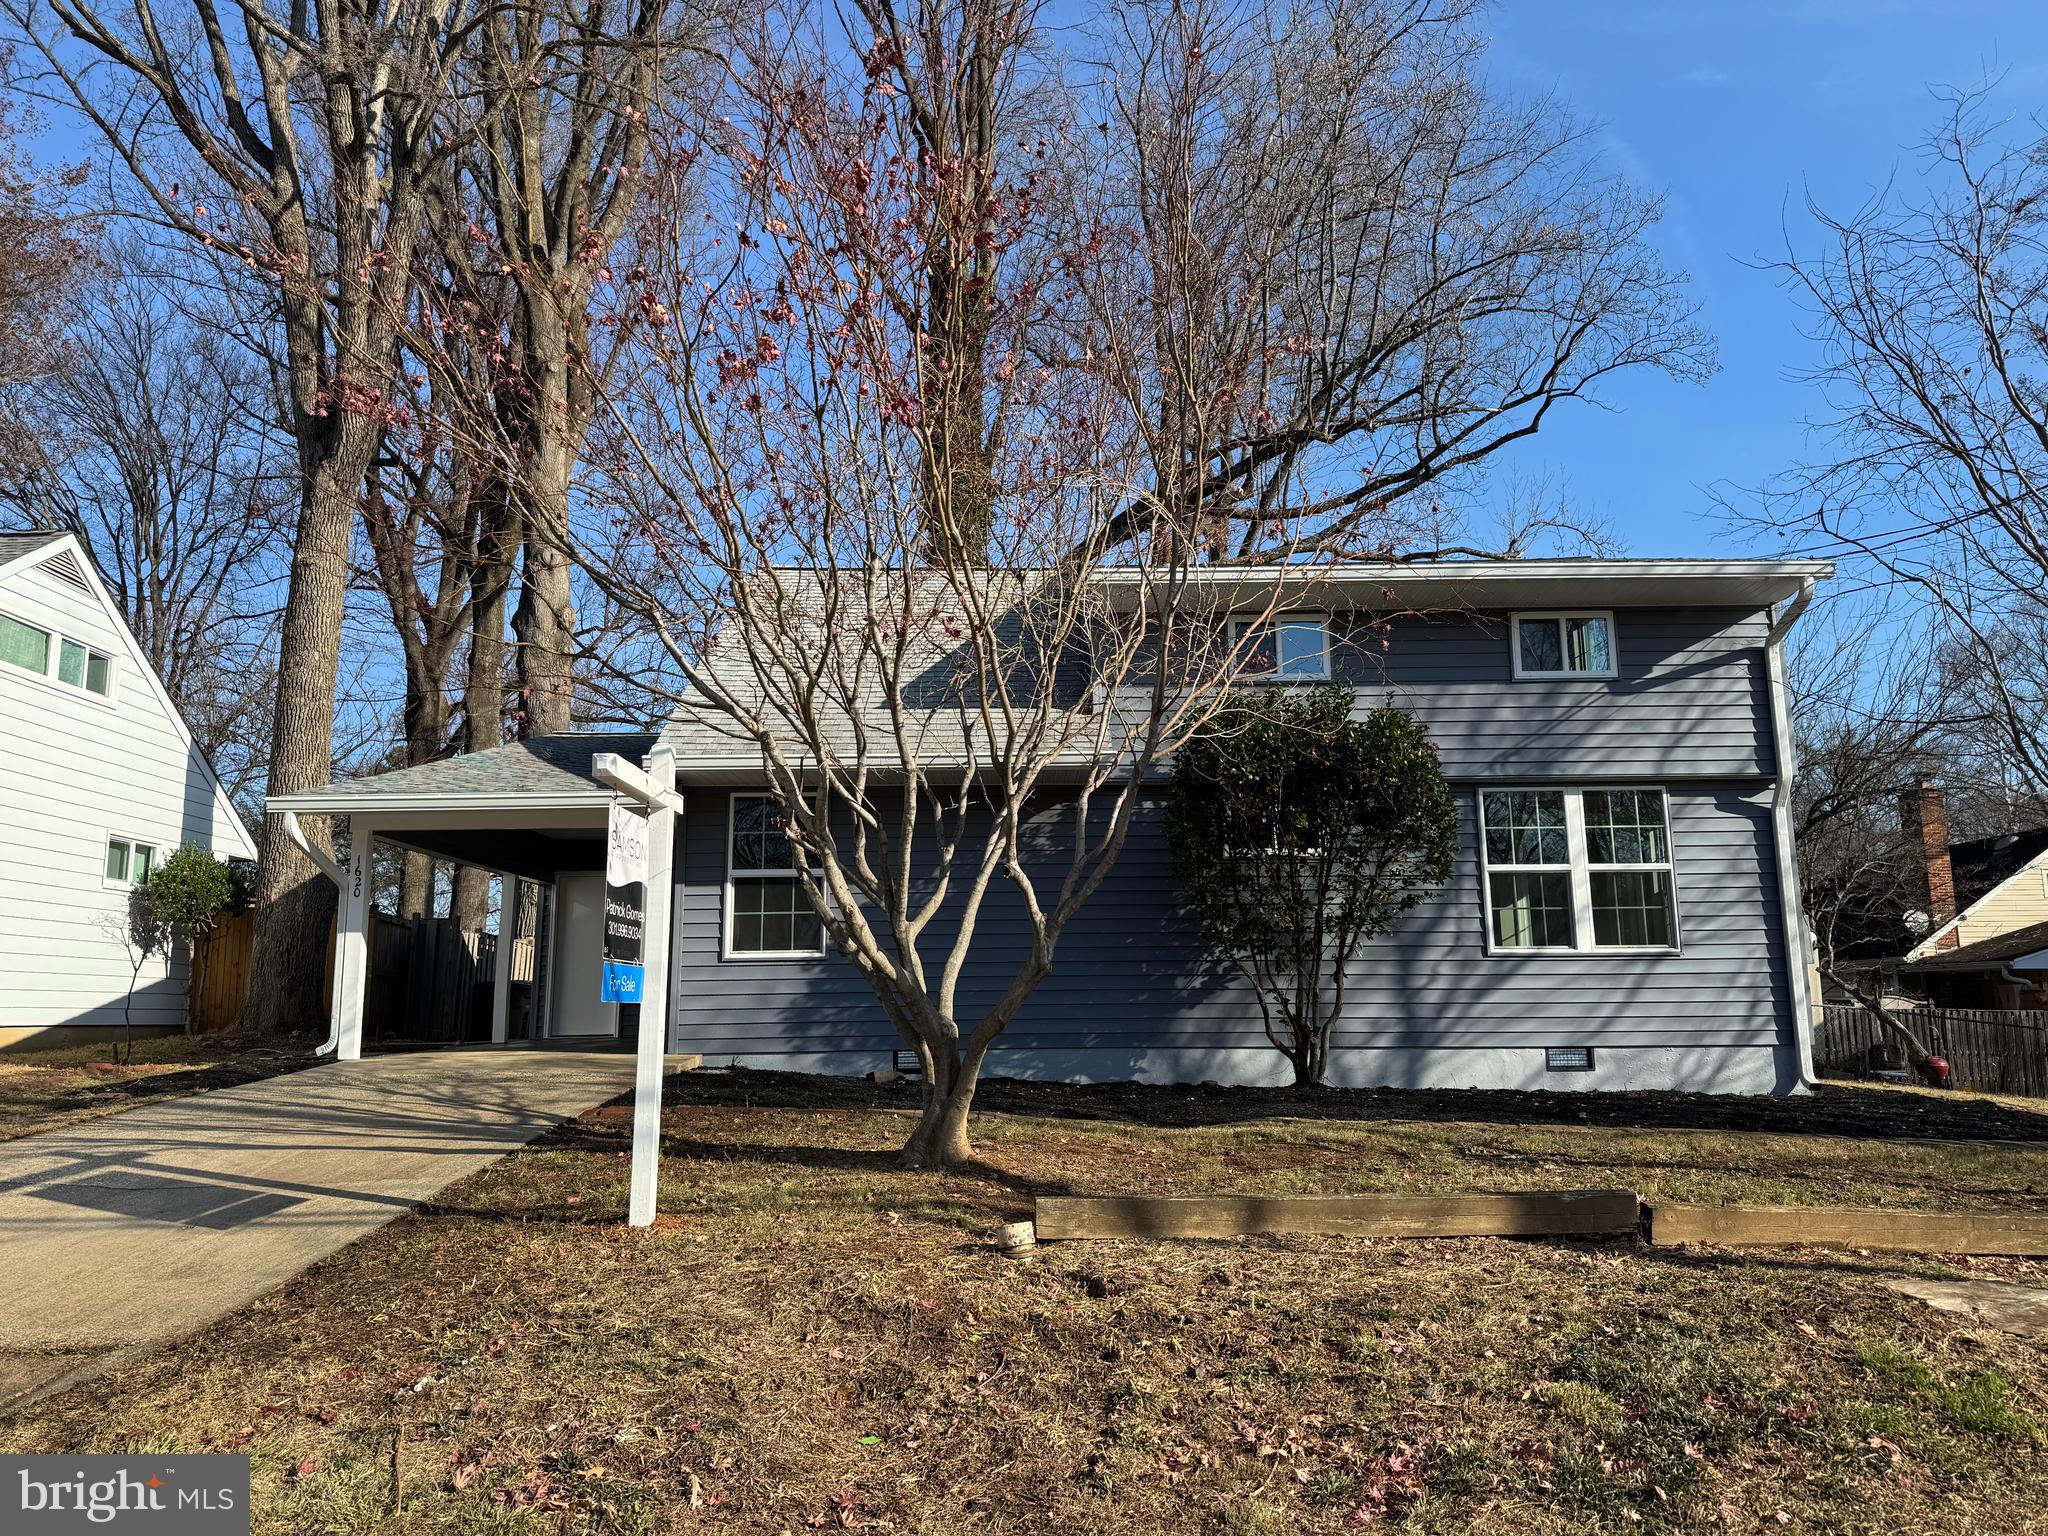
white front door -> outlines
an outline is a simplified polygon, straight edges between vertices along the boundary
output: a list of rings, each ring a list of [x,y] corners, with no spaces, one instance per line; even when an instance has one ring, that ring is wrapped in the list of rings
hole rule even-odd
[[[601,874],[559,875],[555,895],[555,982],[548,1031],[551,1037],[613,1037],[619,1033],[619,1004],[601,1002],[604,881]]]

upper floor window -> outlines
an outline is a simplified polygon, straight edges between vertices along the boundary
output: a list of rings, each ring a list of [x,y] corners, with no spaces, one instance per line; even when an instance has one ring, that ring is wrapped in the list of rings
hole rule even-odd
[[[1490,947],[1496,951],[1577,949],[1667,951],[1678,948],[1678,926],[1666,797],[1662,789],[1493,789],[1481,791],[1482,849]]]
[[[781,811],[772,795],[739,792],[732,796],[728,872],[727,956],[754,958],[814,956],[824,952],[822,924],[803,889],[793,849],[781,826]]]
[[[1518,678],[1613,678],[1615,673],[1612,615],[1605,612],[1518,614],[1512,618],[1513,675]]]
[[[1237,620],[1231,624],[1231,638],[1235,645],[1250,640],[1245,650],[1244,677],[1292,681],[1322,681],[1330,677],[1330,646],[1327,620],[1319,615],[1287,614],[1263,621]]]
[[[104,880],[110,885],[136,887],[146,885],[157,861],[157,850],[153,845],[111,836],[107,843],[104,867]]]
[[[44,629],[0,614],[0,661],[45,678],[104,697],[111,693],[112,660],[107,654]]]

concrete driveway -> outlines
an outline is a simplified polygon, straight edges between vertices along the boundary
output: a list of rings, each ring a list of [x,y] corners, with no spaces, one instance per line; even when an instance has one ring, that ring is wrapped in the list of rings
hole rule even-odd
[[[187,1334],[257,1298],[321,1259],[557,1124],[632,1087],[633,1057],[622,1053],[500,1049],[394,1055],[322,1066],[260,1082],[152,1105],[0,1146],[0,1413],[153,1345]]]

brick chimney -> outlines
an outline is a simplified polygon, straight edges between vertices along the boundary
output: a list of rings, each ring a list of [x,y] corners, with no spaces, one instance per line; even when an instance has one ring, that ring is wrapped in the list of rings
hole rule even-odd
[[[1930,934],[1945,927],[1957,914],[1943,792],[1937,785],[1924,781],[1900,797],[1902,833],[1917,856],[1914,895],[1928,916]],[[1960,940],[1952,930],[1938,939],[1936,948],[1956,948]]]

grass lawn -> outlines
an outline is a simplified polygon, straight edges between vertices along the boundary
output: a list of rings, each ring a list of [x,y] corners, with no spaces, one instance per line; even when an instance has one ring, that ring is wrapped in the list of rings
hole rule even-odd
[[[10,1451],[249,1449],[256,1459],[256,1529],[268,1532],[1157,1532],[1263,1536],[1369,1528],[1524,1535],[1594,1531],[2026,1532],[2048,1527],[2048,1347],[1932,1311],[1882,1288],[1886,1275],[1971,1273],[2048,1283],[2032,1262],[1651,1250],[1632,1241],[1258,1239],[1229,1242],[1048,1244],[1025,1264],[995,1256],[988,1237],[1040,1192],[1405,1191],[1618,1185],[1681,1200],[1870,1201],[1935,1207],[2048,1206],[2048,1118],[2019,1107],[1839,1090],[1789,1110],[1717,1109],[1711,1100],[1357,1094],[1303,1106],[1281,1094],[988,1085],[975,1170],[937,1177],[897,1171],[906,1092],[759,1074],[702,1073],[672,1083],[661,1220],[651,1233],[623,1229],[628,1124],[595,1117],[561,1129],[180,1347],[30,1410],[4,1432]],[[1902,1112],[1925,1134],[2011,1136],[2021,1145],[1905,1140],[1877,1129]],[[1716,1125],[1729,1115],[1767,1115],[1766,1130]]]
[[[308,1063],[304,1051],[240,1049],[215,1037],[174,1035],[135,1040],[127,1064],[113,1065],[109,1044],[0,1054],[0,1141],[55,1128],[166,1097],[256,1080]]]

